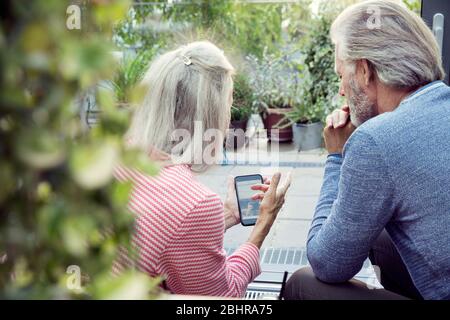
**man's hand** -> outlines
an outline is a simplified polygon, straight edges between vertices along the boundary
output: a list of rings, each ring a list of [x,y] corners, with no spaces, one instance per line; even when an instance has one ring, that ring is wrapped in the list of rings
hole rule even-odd
[[[326,122],[326,126],[323,133],[326,148],[329,154],[333,154],[335,153],[342,154],[343,148],[348,139],[353,132],[357,128],[350,122],[349,110],[348,106],[345,106],[341,109],[334,110],[332,114],[327,117]]]
[[[337,109],[333,111],[330,115],[327,116],[326,121],[326,127],[340,128],[345,126],[350,119],[350,112],[349,107],[346,105],[341,108],[342,109]]]

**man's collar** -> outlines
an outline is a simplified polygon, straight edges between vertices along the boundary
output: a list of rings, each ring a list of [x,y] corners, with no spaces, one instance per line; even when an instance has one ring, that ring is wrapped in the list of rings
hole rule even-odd
[[[409,95],[404,99],[402,101],[400,104],[401,105],[412,99],[422,95],[431,90],[437,88],[435,87],[445,86],[445,84],[440,80],[436,80],[438,81],[434,81],[424,86],[423,86]]]

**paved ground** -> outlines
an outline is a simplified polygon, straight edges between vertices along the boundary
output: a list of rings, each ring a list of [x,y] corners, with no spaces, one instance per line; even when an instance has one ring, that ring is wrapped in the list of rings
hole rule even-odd
[[[270,146],[264,138],[253,138],[247,147],[237,152],[227,152],[227,157],[228,164],[213,167],[198,177],[202,182],[220,195],[224,199],[226,195],[226,180],[229,175],[233,176],[258,173],[268,177],[276,171],[280,171],[282,175],[291,172],[292,178],[292,183],[287,195],[285,204],[264,244],[264,247],[294,247],[301,248],[305,247],[307,233],[314,211],[323,178],[323,165],[327,156],[322,149],[305,152],[298,152],[292,143],[279,145],[279,152],[276,156],[270,155]],[[225,236],[225,247],[236,247],[246,241],[252,228],[239,225],[228,230]]]

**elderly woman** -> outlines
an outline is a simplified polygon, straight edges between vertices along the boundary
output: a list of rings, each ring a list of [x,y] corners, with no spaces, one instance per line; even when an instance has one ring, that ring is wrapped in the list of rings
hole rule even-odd
[[[136,219],[133,241],[138,250],[137,267],[151,276],[164,276],[167,289],[174,293],[185,294],[242,297],[248,284],[260,273],[259,250],[273,223],[282,205],[289,182],[277,188],[281,175],[275,174],[270,184],[257,186],[253,189],[263,191],[258,195],[261,201],[260,214],[248,240],[228,258],[223,248],[224,231],[239,222],[233,184],[229,182],[227,201],[223,204],[218,195],[196,180],[193,171],[205,169],[220,151],[223,140],[217,138],[212,142],[208,139],[195,139],[198,133],[203,138],[203,131],[217,133],[222,137],[229,125],[233,83],[232,78],[233,68],[221,50],[209,42],[196,42],[164,54],[152,63],[143,81],[149,92],[137,110],[128,133],[128,140],[134,145],[149,153],[152,159],[161,162],[162,168],[157,177],[150,177],[134,169],[121,167],[117,169],[117,178],[123,181],[132,180],[133,187],[129,205]]]

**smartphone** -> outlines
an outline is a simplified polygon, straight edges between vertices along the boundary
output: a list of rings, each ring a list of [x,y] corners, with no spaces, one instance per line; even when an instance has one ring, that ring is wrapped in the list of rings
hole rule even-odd
[[[255,224],[259,214],[259,210],[260,204],[259,200],[252,200],[251,197],[258,192],[251,189],[251,186],[263,183],[263,179],[261,175],[257,174],[252,175],[247,175],[239,176],[235,177],[235,187],[239,211],[241,224],[244,226],[250,226]]]

